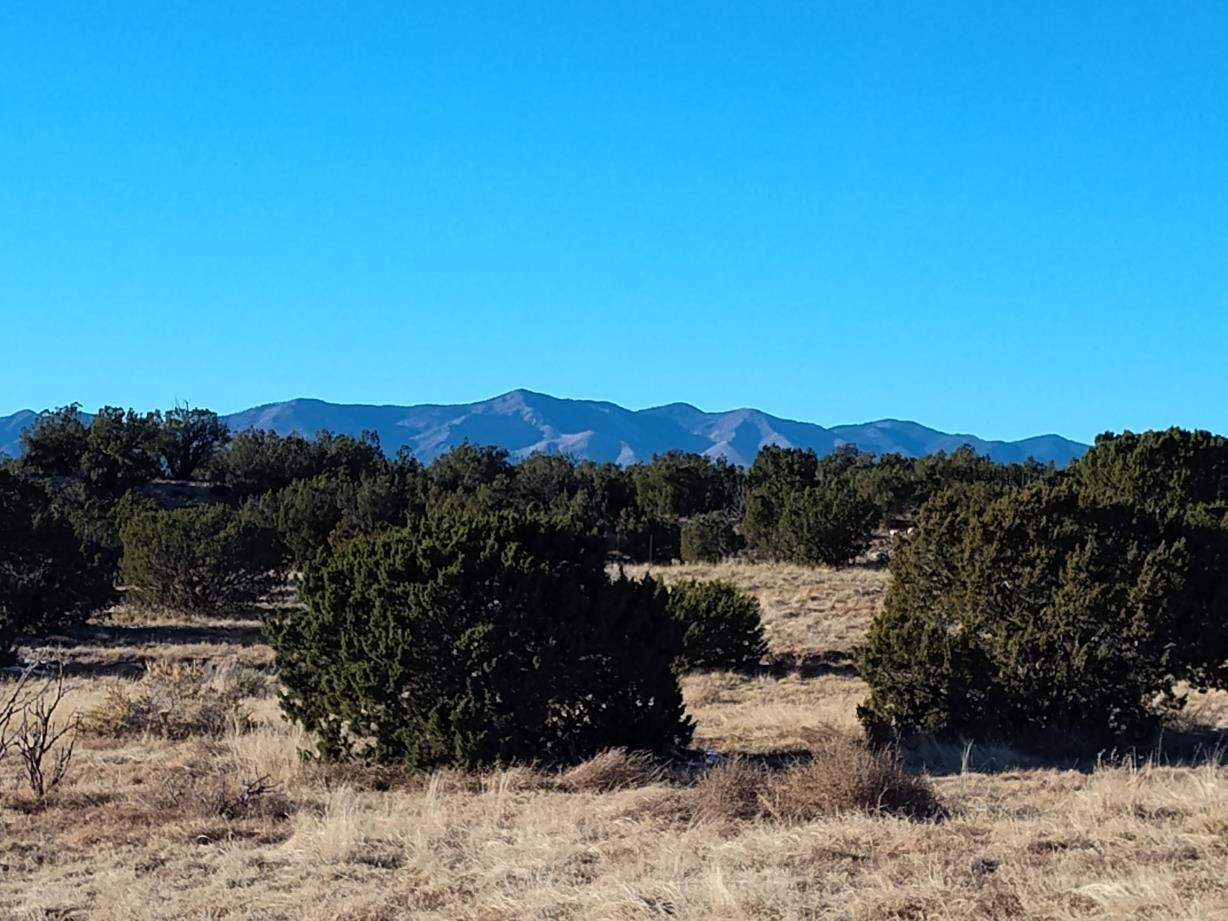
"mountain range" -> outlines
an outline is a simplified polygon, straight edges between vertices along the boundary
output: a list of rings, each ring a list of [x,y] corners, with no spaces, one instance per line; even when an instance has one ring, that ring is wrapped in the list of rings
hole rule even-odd
[[[747,465],[766,444],[811,449],[822,455],[848,443],[879,454],[894,452],[910,456],[957,449],[964,444],[1003,463],[1032,458],[1061,466],[1082,455],[1087,446],[1056,435],[1044,435],[1013,442],[984,440],[973,435],[944,433],[913,422],[890,419],[828,428],[812,423],[783,419],[752,408],[708,413],[683,402],[634,411],[609,402],[565,399],[518,389],[489,400],[467,404],[378,405],[336,404],[314,399],[298,399],[254,407],[224,417],[234,432],[251,428],[311,435],[323,430],[352,435],[374,430],[388,453],[406,447],[425,463],[466,440],[506,448],[515,460],[539,452],[566,453],[578,458],[627,464],[651,459],[652,455],[676,448]],[[37,417],[27,409],[0,419],[0,452],[15,455],[20,452],[20,432]]]

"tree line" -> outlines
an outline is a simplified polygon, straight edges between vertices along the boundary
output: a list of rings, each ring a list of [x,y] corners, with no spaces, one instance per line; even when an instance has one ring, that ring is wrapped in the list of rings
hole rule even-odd
[[[257,429],[232,433],[215,412],[186,406],[149,414],[108,406],[88,418],[71,405],[42,415],[23,433],[21,456],[4,462],[0,488],[11,523],[5,538],[12,563],[3,617],[32,629],[110,603],[117,581],[133,587],[130,599],[206,613],[256,598],[279,570],[303,565],[355,537],[401,525],[439,506],[487,511],[518,509],[557,520],[600,541],[618,558],[637,562],[710,561],[745,552],[761,559],[840,565],[863,551],[876,527],[907,520],[927,497],[953,483],[1021,484],[1043,476],[1048,468],[1038,464],[1000,465],[967,449],[914,459],[893,454],[877,458],[849,446],[823,458],[808,450],[766,446],[748,470],[698,454],[671,451],[629,467],[542,454],[513,463],[504,449],[464,443],[424,466],[406,452],[387,457],[375,435],[281,435]],[[166,509],[164,481],[197,481],[196,507]],[[51,578],[49,559],[65,561]],[[29,613],[32,605],[63,613]]]
[[[119,559],[121,523],[138,507],[156,504],[159,480],[204,481],[207,499],[231,508],[253,526],[272,531],[293,564],[301,565],[319,550],[409,519],[439,504],[459,504],[485,510],[520,508],[564,520],[604,540],[610,552],[637,562],[710,561],[744,551],[759,558],[838,565],[861,553],[875,528],[907,520],[927,497],[955,482],[1026,483],[1050,469],[1037,463],[1000,465],[967,449],[913,459],[894,454],[877,457],[848,446],[822,458],[808,450],[765,446],[748,470],[698,454],[672,450],[632,466],[576,460],[560,454],[537,454],[515,464],[503,449],[464,443],[424,466],[405,451],[389,458],[373,433],[353,437],[322,432],[311,438],[252,429],[235,433],[212,411],[186,407],[148,414],[107,406],[87,420],[74,405],[44,414],[23,433],[21,455],[6,466],[14,474],[48,487],[63,516],[72,520],[95,552]]]

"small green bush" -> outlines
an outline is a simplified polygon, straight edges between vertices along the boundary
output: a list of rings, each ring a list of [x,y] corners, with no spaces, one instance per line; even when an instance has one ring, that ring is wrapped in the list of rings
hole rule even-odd
[[[677,662],[682,670],[739,670],[752,668],[759,663],[766,651],[760,606],[757,600],[729,581],[690,581],[676,584],[669,589],[669,612],[683,632],[683,651]]]
[[[329,537],[341,522],[342,514],[340,495],[342,484],[339,476],[325,474],[303,479],[296,479],[286,486],[249,500],[243,505],[242,514],[252,522],[276,532],[295,564],[300,567],[328,545]]]
[[[276,532],[253,523],[245,516],[222,504],[163,511],[145,508],[131,514],[121,528],[123,551],[119,572],[130,602],[138,607],[166,609],[191,614],[213,615],[226,613],[261,600],[284,578],[284,551]]]
[[[574,763],[612,746],[665,754],[688,741],[691,731],[672,664],[681,651],[681,636],[666,610],[666,594],[654,580],[609,579],[603,543],[558,523],[517,512],[475,512],[458,506],[434,511],[415,525],[354,539],[306,570],[301,595],[306,609],[281,612],[267,619],[266,630],[285,689],[281,702],[287,715],[318,734],[320,755],[329,760],[351,755],[420,767],[451,765],[467,768],[510,762]]]
[[[681,533],[681,550],[682,560],[687,563],[718,562],[737,552],[744,545],[728,513],[719,511],[700,514],[691,518],[683,525]]]

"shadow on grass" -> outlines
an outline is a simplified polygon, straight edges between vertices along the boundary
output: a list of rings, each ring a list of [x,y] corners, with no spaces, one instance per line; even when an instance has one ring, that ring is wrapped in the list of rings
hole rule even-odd
[[[162,651],[173,650],[171,658],[188,659],[212,658],[217,653],[207,647],[230,647],[236,650],[261,646],[265,643],[258,614],[252,613],[215,621],[204,619],[161,624],[129,623],[100,620],[74,627],[56,635],[39,638],[27,645],[37,656],[62,667],[65,677],[113,677],[138,678],[145,673],[151,647],[157,650],[155,657],[166,657]],[[119,650],[128,651],[126,655],[115,655]],[[35,656],[27,654],[27,660]]]
[[[902,760],[912,769],[925,771],[934,776],[948,776],[969,773],[993,774],[1024,770],[1053,769],[1091,773],[1102,767],[1141,767],[1147,765],[1174,767],[1192,767],[1210,763],[1228,766],[1228,728],[1195,725],[1165,728],[1147,738],[1095,737],[1067,732],[1051,732],[1006,740],[982,740],[917,738],[900,740],[897,744]]]
[[[782,678],[793,674],[805,679],[831,675],[847,677],[856,677],[858,673],[855,663],[847,652],[839,650],[830,650],[817,653],[798,655],[791,653],[772,654],[748,673],[756,676]]]
[[[264,642],[259,618],[255,616],[245,617],[216,622],[204,620],[193,622],[162,625],[131,624],[103,622],[87,624],[46,640],[43,645],[54,645],[69,649],[82,646],[91,646],[108,648],[153,645],[221,645],[254,646]]]

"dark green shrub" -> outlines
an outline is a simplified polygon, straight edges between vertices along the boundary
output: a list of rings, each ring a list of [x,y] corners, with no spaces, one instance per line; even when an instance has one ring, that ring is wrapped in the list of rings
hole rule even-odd
[[[635,508],[625,508],[620,515],[616,523],[615,550],[635,562],[668,563],[679,558],[680,550],[680,529],[675,521],[649,516]]]
[[[681,528],[681,556],[684,563],[717,562],[734,554],[743,546],[743,542],[728,514],[718,511],[697,515],[688,520]]]
[[[341,480],[338,476],[325,475],[295,480],[286,486],[248,501],[242,508],[242,516],[259,526],[275,531],[296,565],[301,566],[328,545],[329,538],[342,520]]]
[[[669,590],[668,611],[683,632],[683,650],[677,665],[683,670],[742,670],[757,666],[767,650],[759,602],[729,581],[689,581],[675,584]]]
[[[426,470],[432,494],[471,496],[482,491],[489,491],[501,497],[510,497],[517,469],[510,463],[508,450],[495,446],[478,446],[466,440],[448,451],[438,456]]]
[[[118,499],[99,495],[89,489],[79,479],[46,482],[55,516],[72,527],[80,542],[81,551],[100,580],[112,587],[117,581],[122,550],[120,534],[123,523],[137,511],[156,508],[156,503],[135,491],[126,492]]]
[[[310,442],[299,435],[281,436],[268,430],[250,429],[236,433],[225,447],[214,456],[209,465],[208,474],[211,480],[226,487],[234,494],[241,497],[256,496],[283,488],[295,479],[304,479],[318,474],[320,470]]]
[[[846,563],[868,547],[873,529],[880,516],[877,507],[843,479],[828,478],[816,485],[788,495],[783,503],[778,540],[784,552],[784,558],[798,563],[836,565]]]
[[[306,573],[301,596],[306,608],[270,616],[265,627],[285,690],[282,700],[287,715],[318,734],[320,755],[329,759],[351,754],[421,767],[449,764],[467,767],[516,761],[575,762],[611,746],[665,753],[688,741],[691,731],[672,666],[682,641],[666,610],[666,593],[654,581],[609,580],[602,543],[558,524],[513,512],[479,514],[454,511],[432,513],[416,525],[353,540]]]
[[[873,498],[865,488],[871,481],[866,472],[874,469],[865,455],[846,450],[821,460],[812,452],[768,446],[759,453],[748,476],[750,488],[740,528],[749,548],[763,558],[810,564],[842,565],[867,548],[874,527],[881,520],[886,501]]]
[[[871,731],[976,736],[1025,736],[1042,731],[1068,730],[1095,737],[1144,732],[1176,704],[1173,685],[1184,679],[1200,687],[1224,685],[1228,637],[1228,531],[1218,522],[1154,514],[1139,505],[1101,501],[1071,477],[1042,481],[997,497],[986,487],[942,492],[921,508],[913,536],[892,555],[893,585],[859,655],[859,667],[872,692],[861,714]]]
[[[123,555],[120,565],[121,580],[127,590],[127,599],[136,606],[171,610],[191,614],[223,614],[260,600],[283,579],[283,549],[275,531],[253,523],[249,518],[222,504],[164,511],[143,509],[132,514],[121,528]]]
[[[209,467],[216,454],[225,446],[230,436],[227,424],[214,412],[184,405],[169,410],[161,420],[158,448],[166,476],[174,480],[191,480]]]
[[[260,495],[285,487],[295,480],[306,479],[325,474],[345,473],[354,478],[385,470],[389,462],[382,452],[378,438],[374,433],[364,433],[358,438],[322,432],[310,439],[297,434],[282,436],[270,431],[251,429],[234,434],[223,449],[217,451],[207,467],[210,480],[225,486],[240,498]]]
[[[401,467],[393,467],[387,472],[367,475],[356,480],[343,472],[296,480],[283,488],[250,500],[243,506],[243,514],[253,522],[276,531],[296,565],[303,566],[318,553],[332,545],[357,536],[374,533],[381,529],[404,524],[411,514],[420,514],[422,509],[418,483],[413,474],[403,477]]]
[[[624,522],[636,517],[634,486],[629,471],[612,463],[576,462],[565,454],[534,454],[514,466],[515,493],[503,493],[504,501],[469,501],[470,506],[491,508],[518,507],[528,512],[554,518],[574,529],[602,538],[610,551],[619,551],[619,516],[630,515]],[[623,541],[636,550],[646,522],[638,521],[629,541]],[[668,535],[669,525],[663,525],[658,528]],[[491,498],[498,499],[501,494],[495,493]],[[647,541],[642,543],[646,553]],[[670,543],[667,535],[664,544]]]
[[[651,516],[668,520],[674,520],[734,506],[744,476],[740,470],[723,459],[713,460],[704,455],[677,450],[672,450],[654,456],[651,462],[630,467],[629,472],[635,491],[638,506]]]
[[[156,413],[143,414],[110,406],[100,409],[89,423],[87,449],[81,460],[80,473],[93,489],[105,495],[119,497],[125,492],[160,476],[162,467],[158,444],[160,437],[160,419]]]
[[[159,413],[142,414],[116,407],[103,407],[86,424],[76,404],[51,412],[41,414],[36,422],[22,433],[22,469],[31,475],[45,477],[70,477],[80,479],[94,492],[115,498],[128,490],[157,478],[162,471],[159,445],[161,420]]]
[[[535,453],[519,462],[515,468],[515,489],[517,500],[532,510],[543,513],[566,513],[570,504],[581,489],[581,483],[576,472],[576,461],[569,456],[559,454]]]
[[[841,565],[867,548],[874,527],[880,517],[879,509],[842,478],[830,478],[819,481],[816,485],[776,492],[757,491],[750,493],[742,528],[749,546],[762,557],[804,564]]]
[[[114,587],[106,572],[83,550],[80,536],[56,508],[45,486],[0,470],[0,658],[8,658],[16,636],[43,632],[81,621],[113,601]]]
[[[421,465],[404,455],[391,464],[386,471],[368,474],[357,479],[346,477],[346,488],[341,491],[339,497],[341,520],[330,536],[330,542],[337,543],[356,536],[367,535],[392,527],[404,525],[410,518],[419,517],[425,513],[425,485]]]
[[[1084,457],[1069,471],[1085,494],[1102,501],[1135,503],[1156,512],[1184,514],[1193,506],[1209,507],[1216,517],[1228,512],[1228,439],[1205,431],[1190,431],[1174,428],[1138,434],[1102,435]]]
[[[82,459],[88,448],[88,425],[82,417],[77,403],[54,410],[40,413],[34,422],[21,432],[21,468],[32,476],[51,477],[80,476]]]
[[[635,494],[634,485],[627,470],[613,463],[595,463],[591,461],[582,461],[576,466],[575,473],[578,488],[576,499],[587,511],[587,515],[599,522],[601,533],[616,533],[619,516],[627,509],[635,506]]]

